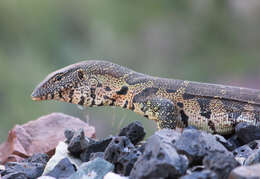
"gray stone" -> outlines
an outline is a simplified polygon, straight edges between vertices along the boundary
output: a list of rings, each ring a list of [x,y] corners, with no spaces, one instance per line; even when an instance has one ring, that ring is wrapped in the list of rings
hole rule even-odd
[[[217,179],[217,175],[213,172],[209,170],[205,170],[198,172],[194,172],[188,175],[186,175],[179,178],[181,179]]]
[[[76,132],[72,129],[67,129],[64,131],[64,135],[66,139],[65,143],[70,143],[70,142],[73,137],[75,133]]]
[[[107,147],[112,140],[113,138],[113,136],[110,136],[104,139],[100,140],[98,140],[98,141],[87,138],[85,138],[84,147],[82,148],[83,150],[80,154],[80,159],[84,162],[86,162],[90,160],[90,157],[91,153],[102,152],[104,152]]]
[[[229,179],[259,179],[260,177],[260,164],[254,164],[256,165],[246,166],[241,166],[234,169],[232,171],[230,174]]]
[[[139,142],[143,140],[146,133],[143,126],[139,121],[134,121],[136,122],[131,123],[125,127],[121,129],[118,136],[127,136],[134,145],[135,145]]]
[[[71,138],[68,146],[68,150],[71,154],[75,156],[79,156],[80,154],[83,150],[83,148],[85,140],[85,135],[83,129],[80,129],[80,130],[76,132],[72,138]]]
[[[25,173],[21,172],[12,172],[14,173],[10,173],[2,177],[2,179],[28,179],[28,178]]]
[[[20,178],[25,176],[27,178],[31,179],[36,178],[42,175],[43,171],[48,160],[49,160],[48,156],[49,155],[37,153],[39,154],[34,154],[34,155],[20,162],[9,162],[5,164],[5,170],[2,171],[1,174],[5,178]]]
[[[180,137],[181,135],[181,133],[176,131],[177,130],[167,129],[161,129],[163,130],[156,131],[155,134],[156,135],[162,140],[163,140],[164,143],[174,144]]]
[[[76,158],[69,154],[69,151],[67,149],[67,144],[63,142],[60,142],[57,147],[55,153],[48,162],[44,170],[43,175],[44,175],[51,171],[62,159],[67,158],[69,159],[71,163],[75,165],[77,169],[82,163],[82,161],[81,160]]]
[[[149,178],[153,179],[160,178],[175,178],[185,174],[186,170],[188,166],[188,161],[186,157],[178,154],[174,147],[171,139],[166,135],[160,135],[160,131],[158,133],[150,137],[147,141],[144,152],[138,159],[133,168],[130,174],[130,178],[135,179],[145,179]],[[171,131],[174,133],[173,130],[168,130],[170,136]],[[162,133],[166,134],[163,131]]]
[[[206,132],[192,129],[186,129],[175,143],[175,147],[180,154],[185,154],[188,158],[192,164],[201,164],[202,162],[203,157],[211,153],[219,152],[228,155],[232,155],[221,143],[217,142],[215,137],[211,134],[207,133]]]
[[[73,165],[69,160],[68,158],[65,158],[63,159],[55,166],[53,170],[46,174],[46,176],[50,176],[55,178],[64,179],[68,177],[74,173],[75,173],[76,169]]]
[[[88,162],[83,163],[78,170],[78,171],[69,177],[67,178],[70,179],[103,179],[104,177],[107,173],[112,171],[114,167],[110,162],[104,161],[106,160],[99,158],[97,158],[93,160]]]
[[[229,175],[232,170],[233,169],[238,166],[239,166],[239,163],[235,160],[233,156],[224,154],[224,153],[215,152],[208,155],[203,159],[203,163],[206,168],[212,171],[214,171],[219,179],[228,178]]]
[[[232,150],[234,150],[239,147],[243,145],[244,144],[240,144],[242,143],[238,140],[238,137],[235,133],[234,135],[227,139],[227,140],[232,146]]]
[[[106,149],[104,155],[104,159],[114,164],[115,166],[114,172],[117,173],[127,176],[129,175],[132,169],[134,164],[137,160],[137,159],[141,154],[141,152],[137,150],[131,142],[128,137],[124,136],[117,136],[119,137],[115,137],[110,143]]]
[[[19,162],[21,163],[15,162],[7,162],[5,166],[6,169],[0,174],[6,178],[16,178],[13,176],[20,177],[25,175],[27,177],[25,178],[34,179],[42,175],[45,165],[41,163],[37,163]]]
[[[260,163],[260,149],[255,150],[246,160],[245,159],[244,165],[251,165],[255,164]]]
[[[215,140],[219,142],[223,145],[230,151],[234,150],[236,147],[237,146],[233,143],[225,139],[223,136],[217,134],[213,136],[217,137],[215,138],[217,139]]]
[[[33,163],[41,163],[45,165],[46,165],[49,159],[48,155],[46,154],[39,153],[35,154],[28,158],[24,160],[24,162]]]
[[[253,151],[248,145],[244,145],[240,147],[239,147],[233,151],[233,155],[234,155],[236,160],[242,165],[243,165],[245,161],[253,152]]]

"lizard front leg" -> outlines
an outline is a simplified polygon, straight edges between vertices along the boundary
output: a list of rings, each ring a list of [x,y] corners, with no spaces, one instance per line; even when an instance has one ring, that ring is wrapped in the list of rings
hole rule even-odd
[[[177,118],[175,106],[174,106],[173,102],[167,99],[163,98],[158,98],[154,97],[156,98],[149,99],[145,101],[142,109],[141,109],[144,113],[145,116],[156,121],[159,129],[166,128],[175,129],[176,127],[176,122]]]

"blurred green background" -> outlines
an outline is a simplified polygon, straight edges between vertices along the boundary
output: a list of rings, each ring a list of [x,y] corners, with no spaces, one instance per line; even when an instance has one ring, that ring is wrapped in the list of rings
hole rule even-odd
[[[59,1],[47,0],[41,1],[25,0],[21,1],[15,0],[0,0],[0,116],[0,142],[4,141],[10,129],[16,124],[23,124],[40,116],[56,111],[80,117],[96,127],[98,137],[117,133],[119,128],[135,120],[140,120],[145,126],[149,135],[156,129],[154,123],[129,111],[116,108],[103,107],[80,110],[76,105],[50,101],[42,102],[35,102],[30,99],[30,95],[35,86],[49,73],[64,66],[83,60],[92,59],[99,59],[108,60],[128,67],[140,72],[156,76],[198,81],[236,85],[260,89],[260,0],[218,0],[212,1],[198,0],[194,1],[166,0],[159,1],[149,0],[138,1],[134,0],[111,0]]]

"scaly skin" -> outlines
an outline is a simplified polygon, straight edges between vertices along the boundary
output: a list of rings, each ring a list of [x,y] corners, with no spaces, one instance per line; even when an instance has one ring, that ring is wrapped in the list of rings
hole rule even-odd
[[[235,87],[178,80],[154,77],[139,73],[118,65],[109,62],[92,60],[94,61],[84,61],[61,69],[48,75],[44,81],[37,86],[32,95],[32,100],[57,100],[82,105],[87,107],[98,106],[117,106],[129,109],[150,119],[156,121],[159,128],[170,128],[175,129],[176,127],[183,128],[189,125],[192,125],[198,128],[212,133],[229,134],[233,132],[236,124],[243,122],[258,126],[260,124],[259,120],[260,112],[260,90]]]

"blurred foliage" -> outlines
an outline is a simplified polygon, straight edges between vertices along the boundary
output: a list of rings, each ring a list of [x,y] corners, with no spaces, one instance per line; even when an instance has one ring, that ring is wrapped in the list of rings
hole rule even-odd
[[[64,66],[86,59],[98,59],[109,60],[141,72],[156,76],[199,81],[239,85],[248,87],[259,88],[260,74],[260,37],[259,33],[260,25],[260,1],[256,0],[245,1],[241,0],[225,0],[207,1],[203,0],[191,1],[165,0],[160,1],[146,0],[141,1],[131,0],[120,1],[116,0],[106,1],[108,0],[65,1],[1,0],[0,5],[0,111],[1,115],[0,124],[0,142],[6,138],[8,131],[16,124],[22,124],[43,115],[56,111],[80,117],[96,127],[98,137],[118,132],[119,128],[135,120],[141,120],[150,135],[155,129],[154,123],[126,110],[115,108],[94,108],[79,110],[75,105],[56,102],[35,102],[30,100],[30,95],[34,87],[49,73]]]

